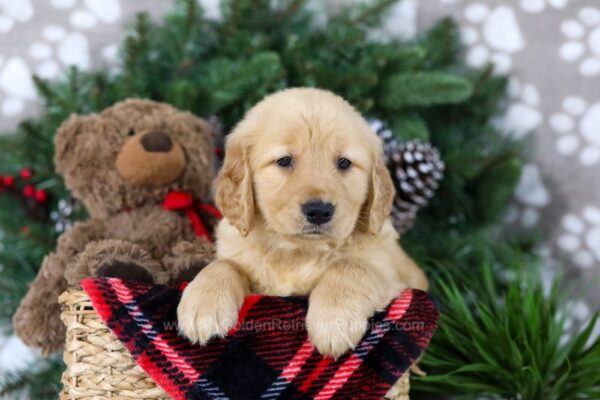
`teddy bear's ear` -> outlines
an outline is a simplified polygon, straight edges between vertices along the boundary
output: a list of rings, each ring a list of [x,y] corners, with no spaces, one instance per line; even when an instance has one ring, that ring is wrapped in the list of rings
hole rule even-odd
[[[211,143],[211,145],[214,145],[215,130],[215,127],[210,124],[209,122],[189,112],[177,112],[176,116],[176,120],[184,122],[193,132],[200,133],[204,135]]]
[[[79,153],[84,149],[80,149],[83,140],[79,140],[82,133],[92,131],[97,129],[103,125],[102,118],[97,115],[80,116],[73,114],[65,121],[61,125],[58,129],[54,141],[55,148],[54,163],[58,173],[63,174],[70,170],[75,164],[79,158]]]

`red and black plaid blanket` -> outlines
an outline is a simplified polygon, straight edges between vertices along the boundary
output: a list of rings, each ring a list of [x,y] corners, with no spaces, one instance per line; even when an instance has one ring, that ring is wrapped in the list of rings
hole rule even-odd
[[[425,349],[436,327],[438,313],[433,302],[425,292],[406,289],[385,311],[378,313],[372,318],[369,330],[355,350],[344,355],[337,360],[322,356],[315,351],[308,340],[304,322],[308,304],[305,298],[287,297],[249,296],[241,310],[238,323],[225,339],[214,339],[206,346],[193,345],[177,333],[176,312],[182,288],[136,283],[112,278],[84,279],[81,284],[101,318],[122,342],[142,368],[174,399],[299,399],[380,399]]]

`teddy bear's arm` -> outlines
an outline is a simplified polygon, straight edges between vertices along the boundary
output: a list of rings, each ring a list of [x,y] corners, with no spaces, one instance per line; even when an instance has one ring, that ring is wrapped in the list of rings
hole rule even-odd
[[[199,271],[211,262],[214,258],[214,245],[206,240],[198,237],[191,241],[182,240],[176,243],[168,254],[163,257],[162,262],[169,274],[171,283],[176,284],[183,282],[188,282],[192,281]]]
[[[88,243],[83,251],[79,253],[75,261],[68,266],[65,276],[70,286],[78,285],[82,279],[90,277],[114,277],[148,283],[165,283],[169,282],[169,276],[160,262],[154,259],[148,251],[138,244],[129,241],[118,239],[104,239]]]
[[[88,242],[104,237],[104,227],[102,221],[92,220],[76,224],[60,237],[55,251],[45,257],[38,274],[20,305],[13,318],[13,324],[15,332],[28,346],[41,349],[43,355],[48,355],[60,349],[64,343],[65,328],[60,319],[60,306],[58,302],[58,295],[67,289],[67,282],[64,277],[64,273],[67,267],[84,248]]]

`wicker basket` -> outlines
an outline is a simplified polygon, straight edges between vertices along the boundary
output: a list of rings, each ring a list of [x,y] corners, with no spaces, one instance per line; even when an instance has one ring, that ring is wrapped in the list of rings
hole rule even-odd
[[[62,376],[63,390],[60,396],[60,400],[83,399],[144,399],[149,400],[170,398],[135,362],[127,350],[103,323],[92,307],[89,297],[81,290],[69,290],[60,295],[59,300],[63,307],[61,318],[67,328],[64,358],[66,369]],[[394,400],[408,400],[409,381],[407,372],[393,390]]]
[[[59,399],[103,399],[107,398],[130,399],[166,399],[170,398],[135,362],[127,350],[102,322],[94,310],[86,293],[81,290],[68,290],[59,297],[59,301],[63,306],[61,318],[67,328],[64,358],[67,367],[62,376],[63,390]]]

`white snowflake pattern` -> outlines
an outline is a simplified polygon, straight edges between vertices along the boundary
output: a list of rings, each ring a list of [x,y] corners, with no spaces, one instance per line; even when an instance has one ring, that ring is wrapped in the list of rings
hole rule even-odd
[[[29,49],[31,57],[41,62],[36,71],[41,76],[49,78],[55,77],[61,69],[58,62],[65,66],[73,65],[84,70],[91,68],[91,60],[88,39],[82,32],[93,28],[100,23],[109,24],[117,22],[121,14],[121,6],[119,0],[50,0],[51,5],[60,10],[70,11],[69,18],[69,23],[74,30],[69,32],[61,26],[47,26],[42,31],[42,41],[38,41],[31,44]],[[110,64],[115,63],[117,58],[117,45],[109,44],[102,48],[100,52],[103,58]]]
[[[16,1],[12,0],[0,0],[0,33],[4,33],[12,30],[16,22],[25,22],[30,20],[34,15],[34,8],[31,0],[20,0]]]
[[[7,60],[0,68],[0,89],[3,95],[0,109],[3,115],[9,117],[17,115],[23,111],[25,107],[25,103],[36,98],[36,92],[29,68],[23,59],[19,57],[14,57]]]
[[[50,25],[42,28],[42,40],[31,43],[28,50],[31,58],[38,61],[35,73],[44,78],[55,78],[62,69],[60,65],[67,66],[75,66],[83,70],[89,69],[91,65],[89,46],[87,37],[82,33],[77,31],[67,32],[63,27],[56,25]]]
[[[570,0],[521,0],[520,5],[523,10],[530,13],[538,13],[544,11],[546,7],[550,7],[556,9],[561,9],[565,8],[568,4]]]
[[[119,0],[56,0],[50,0],[50,4],[54,7],[61,10],[70,10],[69,21],[74,28],[84,30],[91,29],[99,23],[113,23],[117,21],[121,15],[121,6]]]
[[[391,8],[385,18],[381,27],[376,29],[371,32],[371,37],[374,39],[386,41],[392,38],[411,39],[415,37],[417,33],[417,0],[403,0]]]
[[[592,206],[585,206],[582,210],[581,215],[570,213],[566,214],[562,219],[561,224],[564,231],[557,237],[557,244],[559,248],[570,256],[573,263],[581,268],[591,268],[595,263],[600,262],[600,208]]]
[[[69,18],[68,26],[51,25],[41,26],[39,39],[28,43],[26,50],[31,61],[28,66],[25,56],[11,57],[6,60],[0,59],[0,113],[6,117],[14,117],[25,111],[27,102],[34,102],[37,98],[31,75],[35,74],[48,79],[56,78],[67,66],[75,66],[82,70],[89,70],[92,66],[89,40],[84,32],[95,27],[100,23],[108,24],[117,22],[121,15],[121,5],[119,0],[48,0],[51,6],[68,14]],[[32,0],[0,0],[0,33],[10,30],[16,21],[27,21],[33,17],[34,11]],[[99,53],[110,66],[116,64],[117,46],[111,43],[101,48]]]
[[[568,62],[578,62],[580,74],[584,76],[596,76],[600,74],[600,10],[592,7],[581,8],[578,14],[578,19],[570,19],[563,22],[560,27],[562,34],[566,37],[567,41],[560,47],[559,54],[562,59]]]
[[[540,210],[550,204],[551,200],[550,195],[544,184],[543,179],[538,166],[531,164],[527,164],[523,168],[520,180],[515,191],[515,203],[509,210],[506,220],[507,223],[517,223],[523,227],[528,228],[537,225],[540,219]]]
[[[562,106],[563,110],[552,115],[549,120],[549,125],[557,135],[556,148],[559,153],[567,156],[577,154],[581,164],[588,166],[594,165],[600,161],[600,102],[589,105],[583,98],[575,96],[568,96],[563,101]]]
[[[527,83],[522,83],[515,78],[510,80],[508,91],[510,102],[505,114],[494,120],[495,126],[503,133],[512,135],[515,139],[521,139],[539,127],[542,121],[542,115],[539,110],[540,102],[540,95],[538,90],[533,84]]]
[[[561,344],[566,345],[572,338],[572,333],[577,330],[581,329],[582,324],[585,324],[589,319],[592,313],[589,306],[583,301],[579,299],[573,299],[566,302],[564,309],[559,311],[558,318],[564,319],[564,332],[560,340]],[[596,338],[598,329],[595,329],[592,334],[592,338]]]
[[[466,58],[468,64],[477,67],[481,67],[490,61],[494,64],[498,73],[504,74],[510,71],[512,67],[512,55],[525,47],[525,43],[513,9],[508,6],[503,5],[492,8],[484,3],[475,3],[467,6],[464,11],[465,20],[469,23],[462,28],[462,40],[469,48]]]
[[[204,11],[205,16],[210,19],[219,20],[221,17],[221,10],[220,6],[221,4],[221,0],[198,0],[198,2],[202,7]],[[315,3],[315,1],[313,0],[308,3]]]

